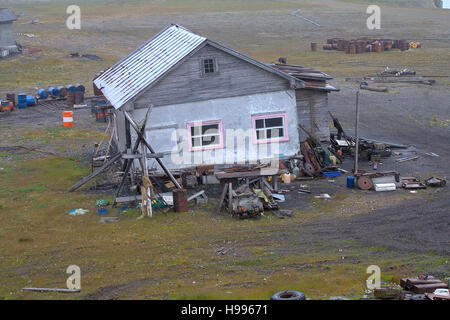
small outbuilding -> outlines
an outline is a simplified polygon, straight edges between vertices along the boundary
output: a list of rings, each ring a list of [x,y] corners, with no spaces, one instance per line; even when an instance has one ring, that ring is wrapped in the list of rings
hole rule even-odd
[[[128,112],[136,122],[142,124],[148,109],[152,108],[146,127],[146,137],[156,152],[164,154],[163,163],[172,170],[207,164],[245,164],[272,159],[290,157],[300,154],[300,142],[308,137],[299,127],[299,122],[321,140],[329,140],[328,92],[337,90],[325,82],[332,78],[321,72],[296,66],[272,65],[261,62],[214,41],[196,34],[178,25],[170,25],[146,42],[125,58],[95,78],[94,83],[114,108],[114,116],[119,150],[124,153],[131,149],[137,137],[125,116],[124,111]],[[149,159],[149,165],[154,159]]]
[[[17,17],[12,9],[8,8],[0,8],[0,51],[17,52],[18,48],[16,43],[13,23],[17,20]]]

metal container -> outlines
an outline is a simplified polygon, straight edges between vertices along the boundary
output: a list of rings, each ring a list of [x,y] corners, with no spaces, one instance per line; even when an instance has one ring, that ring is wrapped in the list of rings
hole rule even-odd
[[[74,103],[78,105],[79,104],[85,103],[84,102],[84,92],[82,91],[75,91],[74,96]]]
[[[313,52],[317,51],[317,43],[312,42],[311,45],[311,51],[313,51]]]
[[[26,97],[28,96],[25,94],[19,94],[18,97],[18,107],[19,109],[26,108],[27,106]]]
[[[357,46],[356,43],[351,43],[349,44],[348,53],[351,54],[356,54],[357,52],[357,48],[356,50]]]
[[[67,96],[67,105],[71,107],[75,104],[75,92],[69,90]]]
[[[26,103],[27,107],[30,106],[34,106],[36,103],[35,98],[33,96],[27,95],[26,98]]]
[[[13,107],[16,107],[16,103],[15,94],[13,93],[7,93],[6,95],[6,99],[12,102],[13,103]]]
[[[57,98],[59,95],[59,91],[58,89],[54,87],[50,87],[48,90],[48,93],[52,96],[50,97]]]
[[[85,91],[85,87],[81,84],[77,83],[75,86],[75,91],[82,92],[84,93]]]
[[[37,93],[39,94],[37,95],[41,98],[39,99],[47,99],[49,94],[48,91],[42,88],[40,89],[39,89]]]
[[[333,50],[333,45],[331,44],[327,44],[323,45],[323,50]]]
[[[187,212],[188,210],[187,191],[184,189],[176,189],[174,190],[173,191],[173,198],[174,208],[175,212]]]
[[[68,85],[66,85],[67,90],[70,92],[74,92],[76,91],[76,87],[70,84]]]
[[[57,88],[59,91],[59,96],[62,98],[66,97],[68,92],[67,88],[64,86],[58,86]]]

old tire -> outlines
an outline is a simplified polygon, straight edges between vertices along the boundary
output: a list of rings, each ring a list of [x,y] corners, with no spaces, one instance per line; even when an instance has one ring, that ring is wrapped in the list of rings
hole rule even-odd
[[[297,291],[286,290],[284,291],[278,292],[271,296],[270,300],[306,300],[306,297],[304,293]]]

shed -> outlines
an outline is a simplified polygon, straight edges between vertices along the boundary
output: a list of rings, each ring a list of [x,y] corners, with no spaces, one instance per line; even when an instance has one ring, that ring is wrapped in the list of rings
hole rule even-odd
[[[17,20],[17,18],[13,10],[9,8],[0,8],[0,49],[4,50],[13,51],[17,51],[17,46],[16,44],[14,31],[13,22]]]
[[[323,73],[297,75],[279,66],[263,63],[219,43],[196,34],[178,25],[170,25],[157,34],[126,57],[94,79],[94,83],[114,107],[114,117],[118,135],[118,147],[121,152],[127,152],[137,138],[124,115],[124,111],[129,112],[137,123],[142,122],[149,107],[153,106],[146,128],[146,137],[157,152],[164,154],[163,162],[169,169],[181,169],[206,164],[226,165],[245,164],[292,156],[300,153],[300,142],[307,137],[298,130],[298,124],[308,113],[301,113],[306,106],[304,101],[316,101],[314,110],[322,108],[327,112],[327,99],[321,98],[334,88],[327,86],[316,88],[315,82],[325,81],[329,78]],[[323,133],[324,120],[309,122],[317,132]]]

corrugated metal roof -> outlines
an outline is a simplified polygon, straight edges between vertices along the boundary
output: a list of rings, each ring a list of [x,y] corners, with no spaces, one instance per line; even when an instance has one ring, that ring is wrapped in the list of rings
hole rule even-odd
[[[94,80],[95,84],[116,109],[121,107],[140,92],[158,79],[199,46],[207,39],[191,32],[178,25],[172,25],[163,30],[141,46],[128,56],[107,70]]]
[[[12,9],[8,8],[0,8],[0,22],[8,22],[17,20],[17,17]]]

